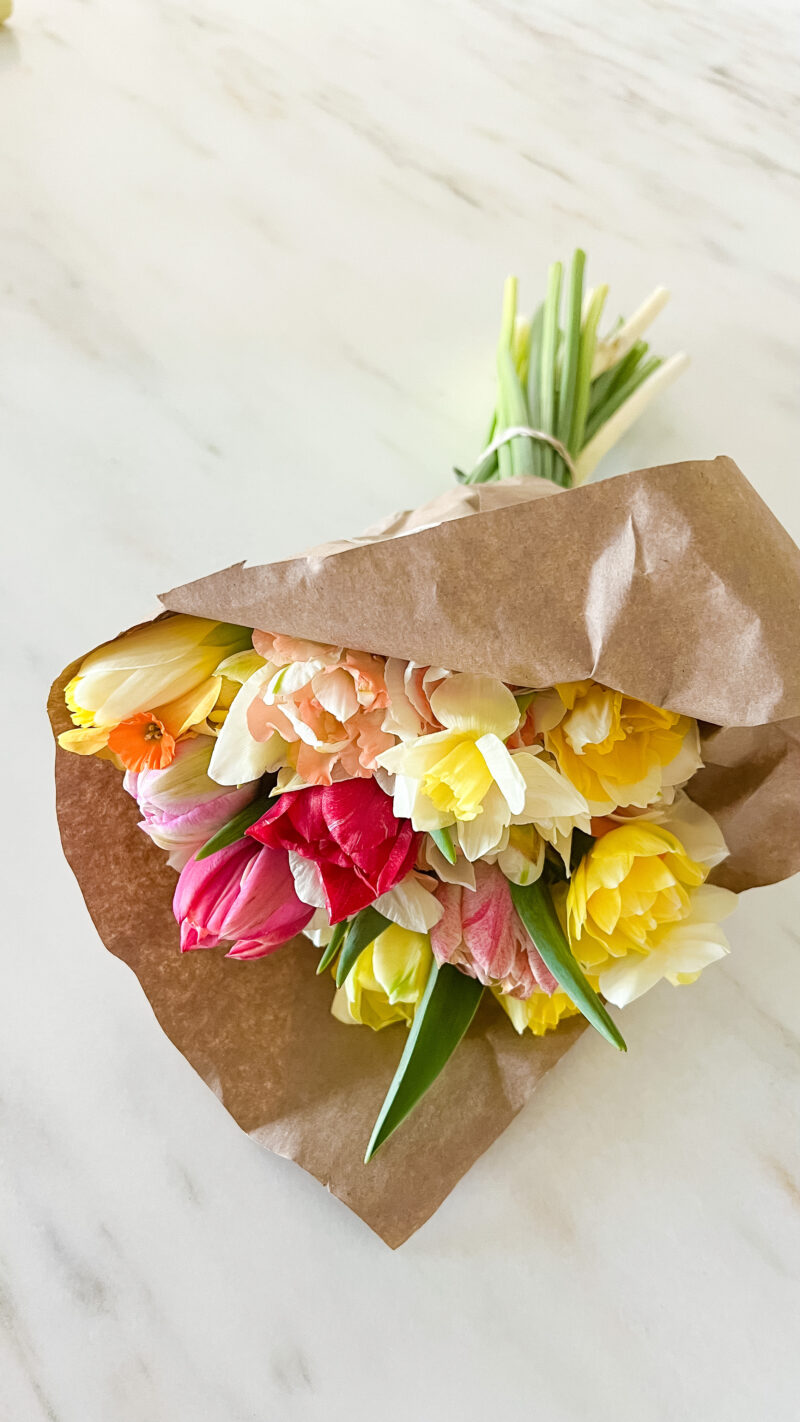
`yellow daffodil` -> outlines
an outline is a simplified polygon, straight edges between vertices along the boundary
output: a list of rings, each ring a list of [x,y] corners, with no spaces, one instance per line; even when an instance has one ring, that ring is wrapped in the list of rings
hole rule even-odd
[[[662,798],[670,799],[675,786],[685,783],[701,765],[696,721],[587,681],[557,685],[555,693],[541,699],[542,719],[537,724],[545,726],[545,743],[562,771],[581,792],[596,815],[617,807],[647,807]]]
[[[378,1030],[392,1023],[403,1021],[410,1024],[424,992],[433,960],[428,934],[413,932],[393,924],[385,930],[361,954],[343,986],[337,990],[332,1006],[333,1015],[342,1022],[363,1024]]]
[[[566,894],[566,923],[572,949],[581,965],[599,980],[600,990],[609,1001],[621,1008],[664,978],[676,985],[694,980],[706,965],[724,956],[729,947],[718,923],[736,904],[733,893],[704,884],[710,865],[690,858],[683,843],[665,826],[638,819],[612,830],[597,840],[573,874]]]
[[[223,684],[218,665],[249,646],[250,636],[247,628],[181,615],[161,619],[105,645],[89,655],[65,690],[65,698],[76,728],[58,737],[62,747],[80,754],[98,754],[117,736],[121,744],[135,738],[137,724],[142,721],[145,737],[175,740],[187,730],[204,722],[213,712]]]
[[[512,692],[500,681],[487,675],[459,673],[447,678],[430,694],[431,711],[444,730],[404,741],[378,757],[378,764],[394,775],[394,814],[411,819],[415,830],[428,831],[458,825],[458,840],[465,857],[471,861],[508,848],[510,826],[535,824],[542,837],[553,842],[568,838],[575,824],[588,829],[588,808],[582,795],[541,756],[526,748],[510,752],[505,743],[519,725],[520,711]],[[539,846],[531,836],[532,865],[539,861]]]
[[[564,1018],[578,1014],[579,1010],[565,993],[558,989],[551,995],[538,990],[528,999],[518,999],[493,989],[495,997],[510,1019],[516,1031],[521,1035],[527,1028],[536,1036],[542,1036],[548,1031],[553,1030]]]

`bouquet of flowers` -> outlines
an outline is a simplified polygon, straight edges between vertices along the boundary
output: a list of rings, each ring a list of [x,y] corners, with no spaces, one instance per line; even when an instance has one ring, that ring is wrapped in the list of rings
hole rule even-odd
[[[91,758],[91,765],[59,754],[59,812],[65,847],[107,944],[134,964],[167,1030],[217,1088],[246,1128],[315,1172],[394,1244],[407,1237],[521,1105],[532,1086],[587,1022],[617,1049],[626,1045],[610,1006],[621,1010],[661,981],[686,986],[729,951],[722,925],[740,888],[784,877],[800,864],[800,674],[797,663],[800,554],[729,459],[648,470],[580,488],[599,459],[686,361],[651,358],[642,335],[667,296],[659,289],[631,319],[598,338],[606,288],[584,293],[584,255],[576,252],[562,293],[561,265],[551,268],[545,300],[530,322],[517,316],[515,282],[507,283],[497,360],[498,394],[485,451],[452,492],[361,537],[263,568],[239,565],[164,595],[165,614],[90,652],[57,681],[51,705],[61,751]],[[180,981],[180,950],[215,962],[209,977]],[[414,1204],[395,1171],[417,1171]],[[414,1115],[373,1165],[365,1166],[413,1111]],[[144,962],[140,940],[156,937]]]

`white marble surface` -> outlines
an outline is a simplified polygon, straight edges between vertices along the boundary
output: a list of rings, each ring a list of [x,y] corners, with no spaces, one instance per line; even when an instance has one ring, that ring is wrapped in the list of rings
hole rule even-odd
[[[395,1255],[312,1180],[249,1142],[158,1029],[134,978],[100,947],[59,849],[53,814],[45,687],[68,659],[153,610],[153,593],[247,554],[260,561],[354,527],[446,487],[451,463],[475,455],[484,427],[502,276],[515,269],[532,304],[549,259],[582,243],[623,310],[661,280],[676,293],[659,326],[663,349],[690,348],[693,370],[606,465],[608,470],[724,451],[734,456],[796,537],[800,535],[795,416],[798,286],[797,4],[790,0],[720,5],[416,0],[385,7],[369,0],[22,0],[0,40],[0,241],[5,659],[4,940],[0,962],[0,1416],[4,1422],[303,1422],[497,1417],[562,1422],[794,1422],[800,1379],[795,1334],[800,1272],[798,883],[746,896],[732,927],[733,956],[680,996],[665,986],[627,1012],[627,1061],[589,1033],[424,1229]]]

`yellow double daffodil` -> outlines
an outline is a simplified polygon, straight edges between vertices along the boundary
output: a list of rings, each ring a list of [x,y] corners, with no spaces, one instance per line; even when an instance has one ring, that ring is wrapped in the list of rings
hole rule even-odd
[[[682,842],[665,826],[636,820],[612,830],[597,840],[572,875],[566,895],[566,924],[573,952],[585,970],[598,978],[601,993],[616,1006],[624,1006],[664,978],[676,985],[695,980],[703,967],[727,954],[727,941],[717,922],[733,909],[736,896],[728,891],[705,884],[709,866],[690,858]]]
[[[581,793],[543,757],[528,747],[509,750],[505,743],[516,731],[521,717],[518,703],[509,688],[492,676],[459,672],[445,679],[430,695],[431,712],[444,729],[401,742],[378,757],[378,764],[394,775],[394,807],[396,816],[410,818],[415,829],[428,832],[456,825],[459,846],[468,861],[507,851],[513,827],[535,825],[538,835],[517,836],[512,850],[515,864],[525,858],[526,870],[519,882],[528,882],[543,854],[538,836],[561,848],[567,846],[574,826],[589,829],[588,807]]]
[[[545,742],[562,771],[584,796],[595,813],[626,806],[646,807],[657,801],[662,794],[687,781],[701,764],[696,721],[657,707],[589,681],[560,684],[555,689],[560,702],[560,716],[545,732]]]
[[[521,1035],[528,1028],[534,1035],[541,1036],[558,1026],[562,1019],[578,1014],[579,1010],[567,995],[562,990],[557,990],[551,995],[538,990],[528,999],[518,999],[493,989],[494,995],[510,1019],[517,1033]]]

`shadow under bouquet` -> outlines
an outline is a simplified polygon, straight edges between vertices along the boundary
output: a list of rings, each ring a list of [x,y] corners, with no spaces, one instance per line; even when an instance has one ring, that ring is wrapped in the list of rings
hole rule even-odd
[[[800,868],[800,553],[729,458],[657,467],[586,485],[595,464],[685,361],[651,358],[642,335],[667,295],[658,290],[631,320],[598,337],[605,287],[584,294],[584,257],[576,252],[563,291],[561,266],[551,268],[546,298],[531,322],[517,316],[515,283],[507,284],[497,361],[498,397],[484,454],[451,492],[364,535],[267,566],[238,565],[164,594],[165,613],[80,658],[55,683],[49,704],[57,740],[58,815],[65,850],[105,944],[134,968],[162,1025],[248,1133],[311,1171],[394,1246],[425,1220],[588,1022],[615,1048],[625,1049],[618,1013],[660,981],[686,986],[729,951],[722,925],[741,889],[778,880]]]

